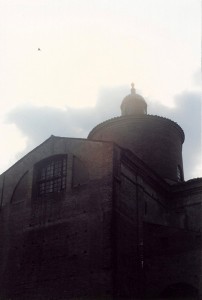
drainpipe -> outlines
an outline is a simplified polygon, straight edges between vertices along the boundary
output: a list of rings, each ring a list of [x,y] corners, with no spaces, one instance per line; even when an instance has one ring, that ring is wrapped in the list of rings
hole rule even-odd
[[[3,200],[4,186],[5,178],[5,174],[4,172],[2,186],[1,196],[0,207],[0,211],[2,208]]]
[[[141,300],[143,298],[144,294],[144,250],[143,237],[142,218],[142,213],[140,200],[139,193],[140,195],[139,190],[140,186],[138,182],[138,175],[136,175],[136,191],[137,211],[137,216],[136,214],[137,222],[137,249],[138,265],[138,269],[139,277],[138,275],[139,280],[138,285],[138,296]]]

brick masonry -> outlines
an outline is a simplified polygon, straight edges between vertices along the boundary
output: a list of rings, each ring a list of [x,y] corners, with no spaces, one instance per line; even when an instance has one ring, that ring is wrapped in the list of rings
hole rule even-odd
[[[176,169],[178,163],[182,168],[182,159],[181,148],[184,137],[180,127],[173,122],[151,117],[146,125],[131,120],[128,124],[122,116],[112,127],[94,129],[87,139],[51,137],[28,154],[0,176],[0,234],[1,238],[0,251],[0,299],[53,299],[137,299],[162,297],[172,294],[182,296],[183,291],[190,294],[192,298],[199,299],[202,294],[201,269],[201,223],[202,179],[197,179],[186,182],[177,180]],[[35,192],[36,178],[36,166],[46,158],[67,154],[66,190],[54,195],[38,198]],[[156,131],[156,136],[141,137],[145,134],[141,126],[156,126],[161,125]],[[154,147],[156,151],[152,161],[148,154],[154,152]],[[134,134],[134,123],[139,128],[138,133]],[[130,142],[132,132],[136,139]],[[147,148],[149,139],[152,143],[151,147]],[[170,150],[165,153],[168,143]],[[137,140],[142,144],[140,149]],[[121,137],[117,139],[119,130]],[[108,143],[101,139],[109,139]],[[162,160],[156,160],[162,156]],[[167,133],[164,138],[165,129]]]

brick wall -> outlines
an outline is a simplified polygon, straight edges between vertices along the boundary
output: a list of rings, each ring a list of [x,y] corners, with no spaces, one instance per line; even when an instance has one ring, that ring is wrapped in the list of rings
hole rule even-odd
[[[0,246],[0,296],[5,300],[8,296],[12,299],[54,299],[69,299],[80,296],[86,298],[90,297],[94,299],[98,296],[109,297],[112,293],[111,233],[112,221],[112,166],[113,146],[109,143],[92,142],[78,139],[68,139],[52,137],[44,143],[22,159],[5,173],[4,190],[1,197],[2,205],[0,216],[0,233],[2,242]],[[32,191],[34,167],[40,160],[53,155],[66,153],[68,155],[67,172],[67,190],[56,197],[44,197],[37,198]],[[78,160],[74,170],[74,159]]]
[[[159,296],[170,286],[174,286],[180,283],[193,288],[198,294],[200,289],[201,259],[201,235],[198,233],[156,224],[144,223],[144,254],[145,276],[145,289],[147,295],[151,297]],[[186,292],[185,288],[181,291],[181,295]],[[190,300],[192,295],[184,295],[185,296],[190,296]],[[173,298],[178,296],[173,294]]]
[[[184,187],[185,183],[180,186],[171,188],[168,184],[164,183],[148,169],[144,170],[145,166],[140,167],[140,163],[135,157],[121,150],[117,156],[115,172],[115,179],[114,183],[115,189],[115,211],[116,237],[115,252],[116,256],[115,267],[116,273],[115,280],[115,284],[117,295],[117,299],[140,299],[137,297],[162,297],[172,292],[174,296],[184,295],[183,290],[193,296],[201,293],[201,251],[202,241],[200,232],[191,223],[187,228],[182,221],[182,215],[178,212],[179,206],[183,203],[187,205],[184,209],[189,212],[189,216],[191,219],[191,211],[201,196],[200,192],[201,184],[198,183],[194,189],[193,184],[189,187],[189,191]],[[200,209],[196,214],[201,215]],[[201,222],[197,219],[198,227]]]

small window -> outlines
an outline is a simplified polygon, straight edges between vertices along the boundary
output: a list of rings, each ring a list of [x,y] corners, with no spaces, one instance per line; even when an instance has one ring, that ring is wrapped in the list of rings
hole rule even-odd
[[[67,156],[65,155],[58,155],[44,160],[37,165],[36,177],[37,195],[39,197],[43,197],[48,195],[52,193],[58,193],[65,190],[66,188],[66,176],[67,160]]]
[[[179,164],[177,167],[177,180],[179,181],[183,181],[182,170]]]

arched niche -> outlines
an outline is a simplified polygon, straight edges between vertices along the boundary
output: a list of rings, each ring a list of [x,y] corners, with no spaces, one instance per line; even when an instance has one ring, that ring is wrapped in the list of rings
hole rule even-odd
[[[19,180],[13,192],[11,199],[11,203],[18,203],[23,201],[26,200],[27,196],[28,186],[28,171],[26,171]]]

